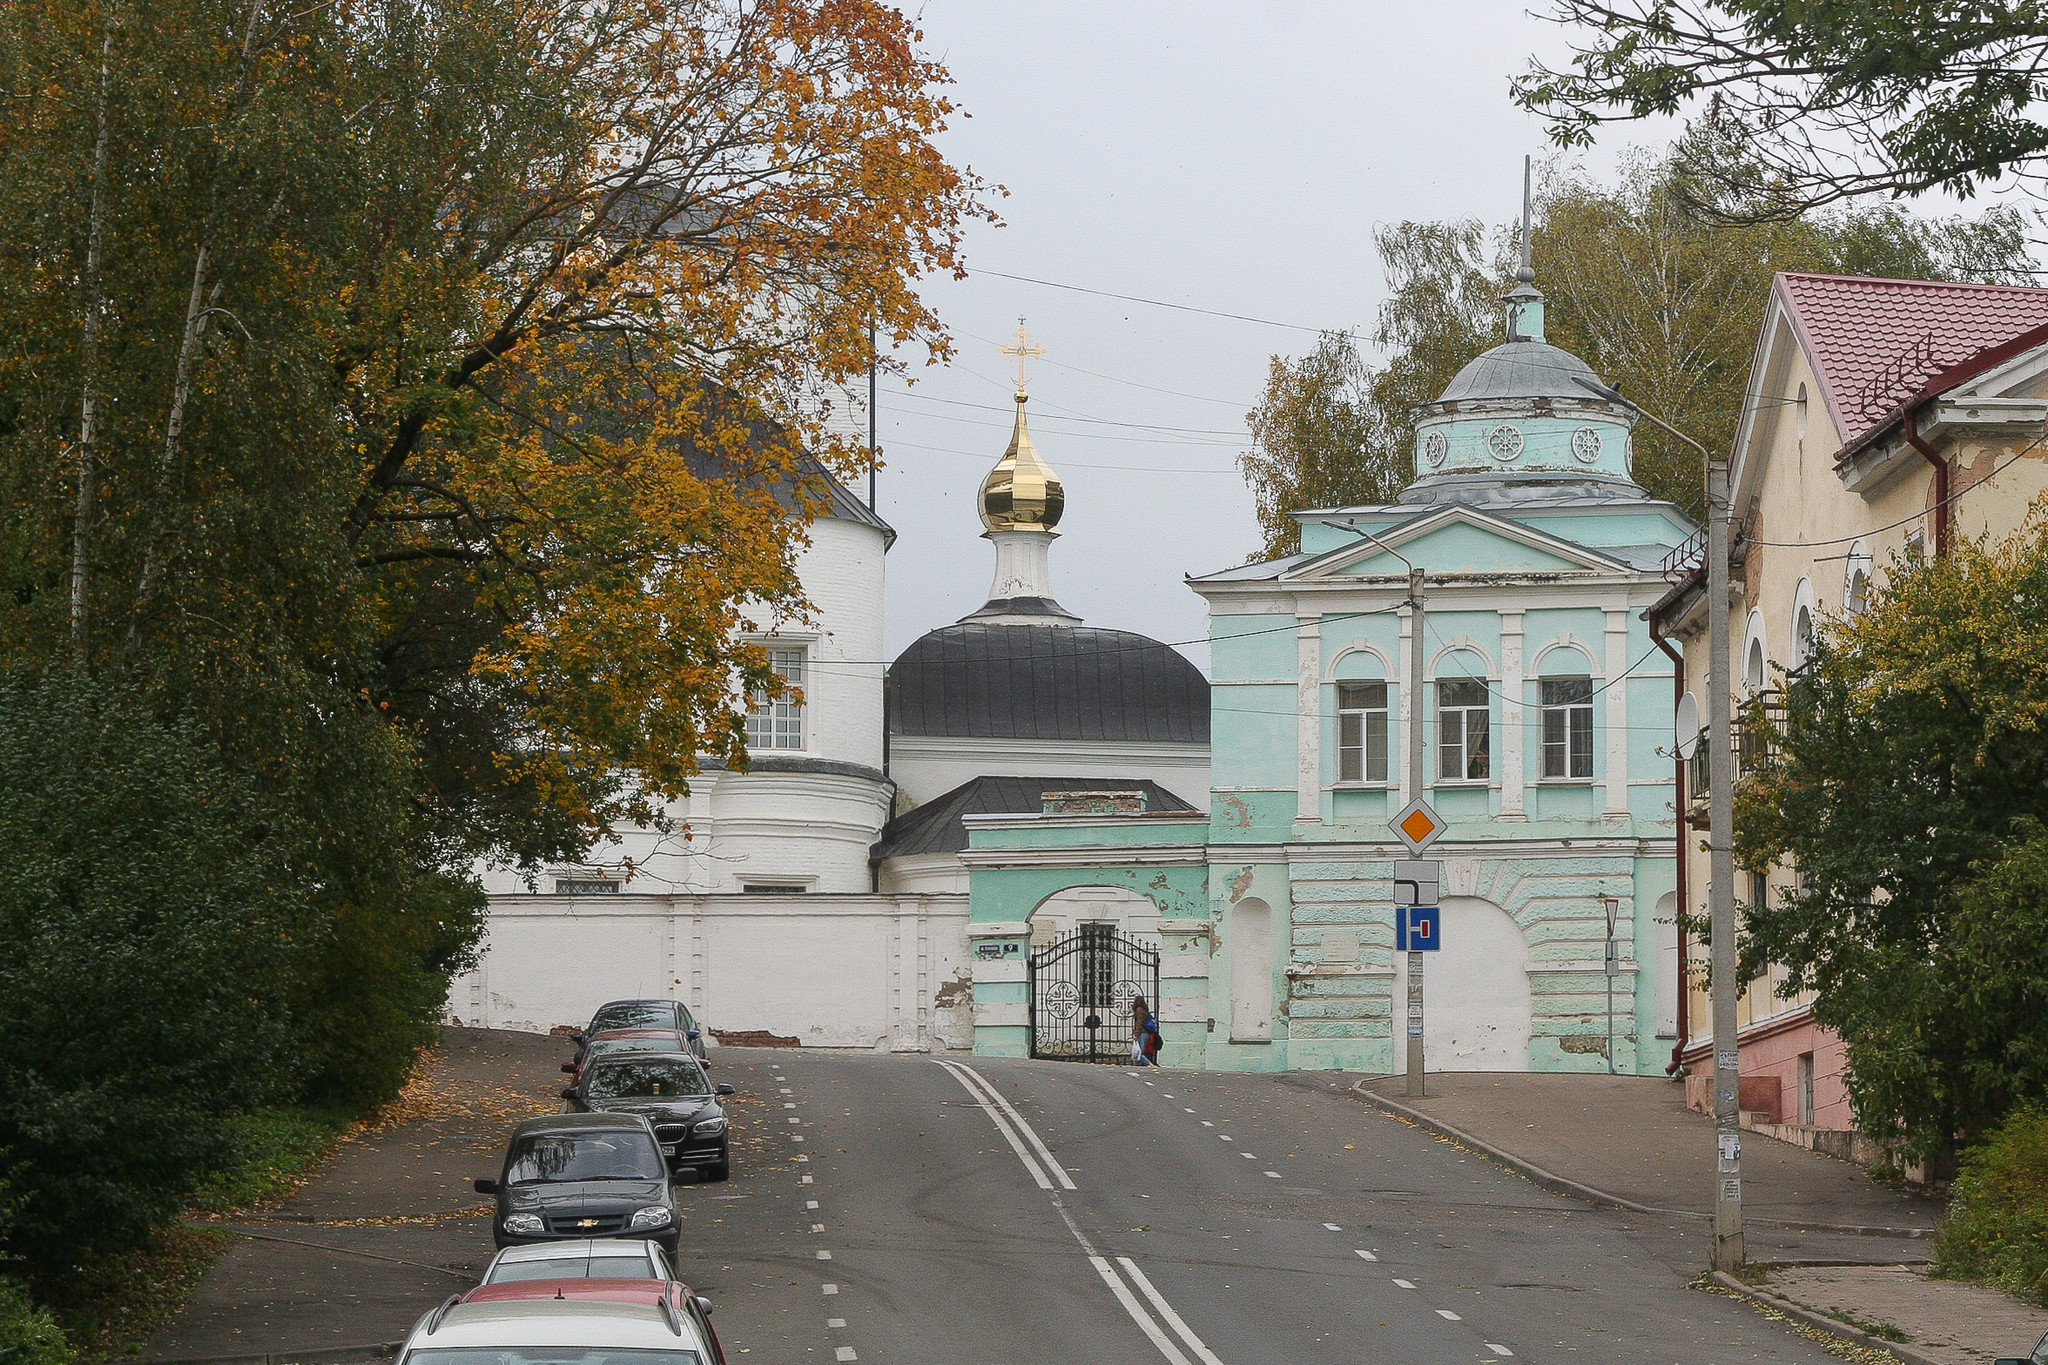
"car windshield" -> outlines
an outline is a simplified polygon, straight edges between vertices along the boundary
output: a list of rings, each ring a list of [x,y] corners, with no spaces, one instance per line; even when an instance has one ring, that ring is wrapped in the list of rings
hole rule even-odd
[[[416,1349],[406,1354],[403,1365],[702,1365],[702,1358],[696,1351],[684,1349],[639,1349],[561,1346],[557,1347],[489,1347]]]
[[[534,1134],[516,1140],[509,1155],[504,1183],[511,1185],[610,1180],[659,1180],[665,1177],[664,1161],[657,1147],[644,1132],[622,1131]]]
[[[617,1005],[603,1008],[593,1017],[588,1032],[594,1034],[601,1031],[634,1028],[674,1028],[677,1023],[677,1014],[674,1005],[663,1002]]]
[[[593,1278],[646,1279],[658,1278],[651,1260],[644,1252],[636,1249],[634,1254],[580,1254],[572,1257],[525,1260],[501,1263],[490,1271],[485,1283],[498,1284],[547,1279]]]
[[[710,1084],[702,1069],[693,1062],[667,1058],[609,1060],[595,1067],[588,1085],[588,1096],[593,1099],[704,1097],[712,1093]]]
[[[651,1037],[619,1038],[594,1040],[589,1046],[588,1055],[593,1058],[625,1053],[646,1052],[680,1052],[686,1046],[680,1035],[674,1032],[669,1032]]]

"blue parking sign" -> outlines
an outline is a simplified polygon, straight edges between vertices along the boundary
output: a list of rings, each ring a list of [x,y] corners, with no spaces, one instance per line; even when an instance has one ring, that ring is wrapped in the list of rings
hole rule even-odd
[[[1398,906],[1396,910],[1396,951],[1428,951],[1441,949],[1440,906]]]

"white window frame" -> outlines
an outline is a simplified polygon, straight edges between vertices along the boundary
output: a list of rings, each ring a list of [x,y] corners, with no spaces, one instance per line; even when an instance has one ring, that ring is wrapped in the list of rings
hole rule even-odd
[[[805,748],[807,719],[804,704],[790,699],[787,693],[771,699],[764,691],[756,690],[751,697],[746,721],[748,751],[800,751]],[[770,665],[791,687],[803,689],[807,674],[807,650],[801,646],[788,647],[772,646],[768,649]]]
[[[1435,697],[1437,712],[1437,784],[1483,784],[1491,781],[1491,690],[1484,678],[1453,677],[1436,679]],[[1477,688],[1477,700],[1445,704],[1446,688]],[[1477,727],[1479,772],[1473,773],[1474,717],[1480,722]]]
[[[1567,675],[1538,678],[1539,739],[1543,779],[1551,781],[1591,781],[1595,775],[1593,680],[1590,675]],[[1549,692],[1554,685],[1583,684],[1583,699],[1553,700]]]
[[[1337,782],[1346,785],[1384,785],[1390,781],[1390,735],[1389,684],[1383,680],[1346,679],[1336,681],[1337,753]],[[1349,697],[1346,689],[1357,689]]]

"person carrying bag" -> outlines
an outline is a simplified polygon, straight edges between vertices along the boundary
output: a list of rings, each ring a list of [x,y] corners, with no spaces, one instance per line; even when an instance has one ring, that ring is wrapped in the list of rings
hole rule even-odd
[[[1159,1066],[1158,1056],[1163,1044],[1157,1019],[1152,1015],[1147,1002],[1141,994],[1132,998],[1130,1009],[1133,1022],[1131,1064]]]

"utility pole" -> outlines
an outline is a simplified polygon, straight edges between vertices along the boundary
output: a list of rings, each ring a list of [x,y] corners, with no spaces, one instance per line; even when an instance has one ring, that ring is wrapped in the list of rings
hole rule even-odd
[[[1710,458],[1707,465],[1709,668],[1708,684],[1709,713],[1708,740],[1711,964],[1716,1150],[1714,1269],[1727,1273],[1738,1271],[1745,1262],[1740,1147],[1737,947],[1734,903],[1732,694],[1729,591],[1730,515],[1727,462]]]
[[[1424,768],[1424,575],[1421,569],[1410,564],[1408,578],[1410,618],[1410,646],[1408,666],[1409,723],[1406,738],[1406,772],[1410,801],[1422,801],[1425,781]],[[1407,1021],[1405,1095],[1413,1099],[1424,1096],[1423,984],[1424,980],[1424,953],[1411,949],[1407,956]]]
[[[1710,874],[1708,894],[1716,1146],[1715,1227],[1712,1266],[1723,1273],[1734,1273],[1746,1263],[1742,1203],[1737,1003],[1739,994],[1734,894],[1733,821],[1734,752],[1731,721],[1732,689],[1729,612],[1731,517],[1728,464],[1689,436],[1606,385],[1575,374],[1574,383],[1604,399],[1627,407],[1701,453],[1706,468],[1708,515],[1707,578],[1708,608],[1708,762]],[[1686,856],[1681,812],[1679,857]]]

